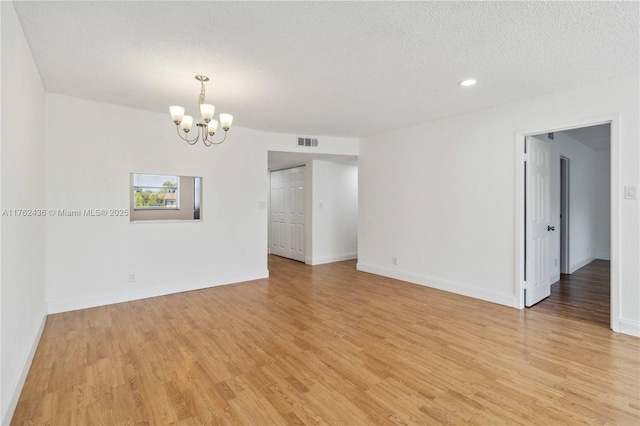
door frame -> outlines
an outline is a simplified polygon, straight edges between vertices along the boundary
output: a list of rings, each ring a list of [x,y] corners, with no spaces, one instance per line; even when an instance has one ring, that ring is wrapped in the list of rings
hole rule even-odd
[[[610,124],[610,206],[611,220],[610,224],[611,252],[610,295],[611,299],[610,312],[610,328],[616,332],[620,332],[620,243],[620,200],[618,195],[620,186],[620,143],[619,139],[620,123],[619,113],[588,118],[569,122],[544,125],[535,128],[515,132],[515,236],[515,290],[516,308],[524,310],[524,298],[525,282],[524,278],[525,264],[525,171],[524,163],[525,159],[524,149],[526,136],[530,136],[604,124]]]
[[[570,274],[570,269],[569,255],[570,253],[570,207],[569,203],[570,197],[570,159],[564,155],[560,155],[560,212],[561,216],[560,223],[560,251],[559,249],[560,263],[559,268],[560,274]],[[564,162],[564,167],[562,166]]]

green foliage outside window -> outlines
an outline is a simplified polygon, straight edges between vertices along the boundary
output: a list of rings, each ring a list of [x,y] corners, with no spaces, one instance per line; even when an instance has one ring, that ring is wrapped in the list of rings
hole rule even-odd
[[[177,189],[177,183],[167,181],[162,184],[163,189],[158,189],[154,188],[152,189],[139,187],[135,188],[134,201],[135,207],[176,207],[176,196],[168,197],[168,194],[175,194]]]

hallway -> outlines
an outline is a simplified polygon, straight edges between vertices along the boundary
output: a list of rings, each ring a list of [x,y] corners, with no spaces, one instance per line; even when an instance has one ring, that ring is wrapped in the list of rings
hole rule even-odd
[[[529,309],[540,312],[591,323],[608,328],[610,327],[610,262],[606,260],[595,260],[572,274],[561,274],[560,281],[555,284],[551,285],[551,296]]]

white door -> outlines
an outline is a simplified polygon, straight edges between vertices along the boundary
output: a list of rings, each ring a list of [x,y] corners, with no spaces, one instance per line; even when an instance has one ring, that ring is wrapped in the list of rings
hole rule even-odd
[[[271,242],[270,253],[277,255],[305,262],[305,180],[306,172],[304,166],[295,168],[271,172]]]
[[[550,295],[550,268],[549,249],[551,240],[550,233],[553,229],[550,225],[550,146],[548,142],[528,137],[526,141],[527,146],[526,177],[526,259],[525,272],[526,290],[525,303],[528,307],[532,306]]]

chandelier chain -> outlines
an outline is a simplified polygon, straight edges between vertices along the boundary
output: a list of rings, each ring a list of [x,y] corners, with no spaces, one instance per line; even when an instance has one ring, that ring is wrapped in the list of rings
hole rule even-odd
[[[204,103],[205,99],[205,91],[206,93],[204,81],[201,81],[201,91],[199,97],[199,104],[201,105]]]

